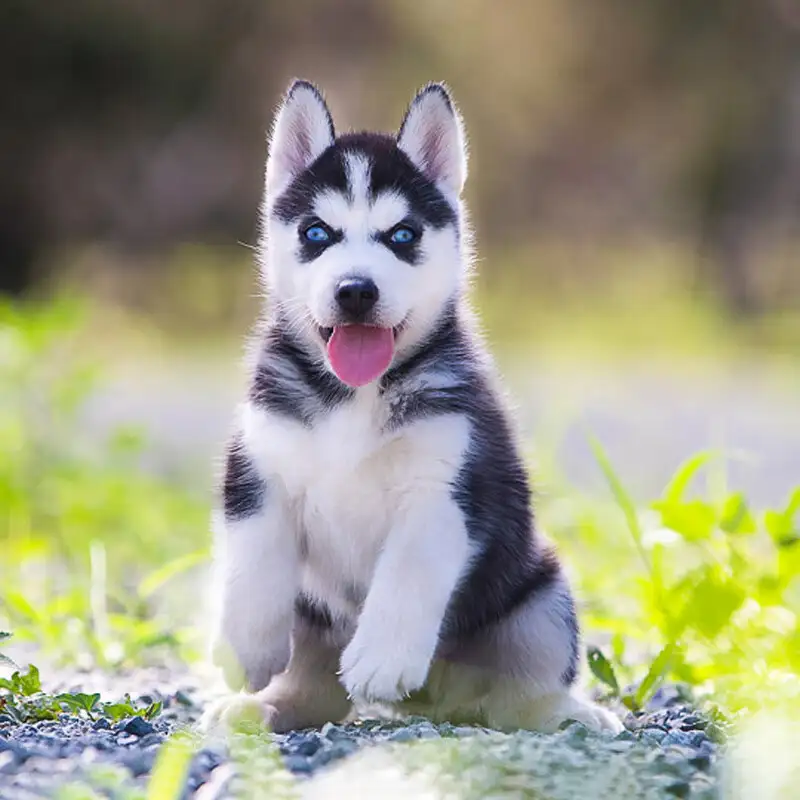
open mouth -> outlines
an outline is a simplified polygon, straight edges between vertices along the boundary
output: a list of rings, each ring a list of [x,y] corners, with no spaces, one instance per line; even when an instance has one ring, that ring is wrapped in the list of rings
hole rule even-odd
[[[403,323],[394,327],[380,327],[375,325],[349,324],[332,327],[319,327],[319,333],[324,343],[332,370],[343,383],[353,387],[363,386],[377,379],[388,369],[394,356],[396,339],[403,327]]]

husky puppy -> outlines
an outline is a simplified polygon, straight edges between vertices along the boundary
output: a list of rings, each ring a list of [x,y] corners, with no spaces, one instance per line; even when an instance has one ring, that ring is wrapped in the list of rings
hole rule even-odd
[[[228,720],[251,706],[275,732],[344,720],[356,700],[384,703],[440,721],[472,721],[496,728],[553,730],[568,718],[598,729],[621,730],[618,718],[585,699],[575,688],[579,664],[579,632],[572,595],[556,555],[535,529],[527,474],[489,355],[475,330],[465,296],[470,266],[470,232],[461,196],[466,176],[466,145],[461,119],[445,85],[429,84],[414,97],[397,134],[349,133],[338,136],[322,94],[307,81],[293,83],[276,116],[268,157],[260,255],[268,305],[255,342],[249,392],[229,441],[216,524],[217,617],[214,656],[230,688],[248,693],[226,698],[208,713],[206,725]]]

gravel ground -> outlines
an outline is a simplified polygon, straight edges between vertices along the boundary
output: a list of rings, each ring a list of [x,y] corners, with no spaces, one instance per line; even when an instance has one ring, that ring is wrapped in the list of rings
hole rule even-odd
[[[659,689],[644,714],[626,716],[626,731],[615,737],[593,735],[575,723],[551,737],[524,732],[507,735],[475,727],[435,726],[421,718],[388,721],[373,719],[274,736],[236,736],[228,741],[198,740],[183,793],[204,800],[231,797],[357,797],[357,787],[400,797],[520,797],[522,788],[539,798],[710,798],[719,797],[718,764],[722,733],[713,723],[684,703],[675,686]],[[30,798],[143,797],[158,752],[171,733],[191,728],[202,712],[202,698],[196,682],[167,683],[137,676],[136,685],[161,685],[163,690],[133,693],[144,702],[163,699],[164,711],[151,722],[133,717],[113,725],[103,718],[93,722],[65,714],[58,720],[19,725],[0,714],[0,799],[23,800]],[[87,787],[94,787],[98,794],[87,794]],[[74,681],[58,688],[75,688]]]

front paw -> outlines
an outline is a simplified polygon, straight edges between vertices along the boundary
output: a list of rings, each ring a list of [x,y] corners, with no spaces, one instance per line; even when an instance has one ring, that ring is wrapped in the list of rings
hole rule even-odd
[[[199,731],[205,734],[256,733],[270,728],[273,720],[278,714],[275,708],[262,700],[260,695],[245,695],[237,694],[224,697],[211,704],[204,712],[198,724]]]
[[[435,646],[401,647],[387,640],[386,634],[378,638],[372,639],[357,634],[341,655],[341,681],[351,698],[369,702],[381,701],[394,702],[423,686],[427,678]]]
[[[249,692],[256,692],[266,687],[274,676],[284,671],[288,664],[290,653],[289,635],[283,637],[275,637],[271,641],[267,640],[261,648],[236,648],[223,638],[217,639],[212,648],[212,662],[222,669],[224,680],[229,689],[235,692],[243,689]]]

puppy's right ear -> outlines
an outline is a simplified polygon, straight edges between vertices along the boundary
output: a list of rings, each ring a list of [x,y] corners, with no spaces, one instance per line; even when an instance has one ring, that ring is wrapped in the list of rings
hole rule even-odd
[[[302,80],[296,80],[291,85],[277,113],[271,135],[266,173],[266,198],[275,197],[288,186],[294,177],[305,169],[334,142],[335,132],[332,117],[321,93],[312,83]]]

